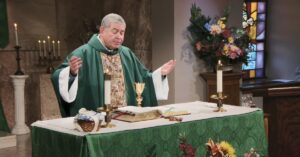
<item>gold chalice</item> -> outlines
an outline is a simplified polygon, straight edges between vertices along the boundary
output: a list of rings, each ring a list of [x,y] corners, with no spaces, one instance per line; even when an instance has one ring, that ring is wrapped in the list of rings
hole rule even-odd
[[[137,99],[136,97],[137,103],[137,104],[140,108],[141,107],[142,101],[143,99],[142,94],[144,90],[145,84],[146,83],[135,83],[135,88],[137,95]]]

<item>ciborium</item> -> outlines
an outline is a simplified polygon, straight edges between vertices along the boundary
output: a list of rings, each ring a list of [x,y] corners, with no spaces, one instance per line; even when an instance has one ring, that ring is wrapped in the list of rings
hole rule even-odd
[[[143,99],[142,94],[144,90],[145,84],[146,83],[137,83],[139,82],[135,83],[135,88],[137,96],[136,98],[137,104],[140,108],[141,107],[142,101]]]

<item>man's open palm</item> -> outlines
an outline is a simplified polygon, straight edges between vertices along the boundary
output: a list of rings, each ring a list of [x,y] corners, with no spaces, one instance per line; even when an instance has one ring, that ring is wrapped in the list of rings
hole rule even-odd
[[[161,69],[161,74],[163,75],[167,75],[173,71],[176,65],[176,60],[171,60],[169,61],[162,66]]]

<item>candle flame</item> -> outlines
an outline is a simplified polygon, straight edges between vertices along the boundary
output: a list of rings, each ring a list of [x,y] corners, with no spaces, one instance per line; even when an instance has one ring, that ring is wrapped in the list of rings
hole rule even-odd
[[[55,41],[53,39],[52,43],[55,44]]]
[[[218,60],[218,65],[221,66],[222,66],[222,64],[221,60]]]
[[[59,44],[60,42],[58,39],[57,43]]]
[[[48,39],[50,39],[50,36],[47,36]]]
[[[46,42],[44,39],[43,41],[44,45]]]
[[[17,23],[14,23],[14,27],[17,28]]]
[[[41,40],[38,40],[38,43],[41,43]]]

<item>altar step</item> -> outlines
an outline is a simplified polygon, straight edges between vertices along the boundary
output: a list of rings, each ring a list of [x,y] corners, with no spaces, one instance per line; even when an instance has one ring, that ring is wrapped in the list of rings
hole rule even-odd
[[[0,149],[9,147],[13,147],[16,146],[17,141],[16,139],[16,135],[11,134],[6,132],[0,131]]]

